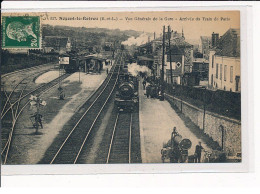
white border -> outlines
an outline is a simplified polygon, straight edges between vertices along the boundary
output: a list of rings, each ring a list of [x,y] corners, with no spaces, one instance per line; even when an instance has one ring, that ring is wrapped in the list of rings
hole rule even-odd
[[[2,175],[39,174],[76,174],[119,173],[165,173],[192,172],[244,172],[253,171],[253,161],[254,157],[253,140],[253,117],[249,117],[248,114],[252,115],[252,100],[253,85],[252,66],[246,64],[253,64],[252,43],[252,30],[250,25],[252,21],[251,8],[247,6],[242,7],[238,5],[248,5],[249,2],[242,2],[238,3],[232,2],[213,2],[209,5],[215,5],[218,7],[208,7],[210,2],[135,2],[63,2],[59,1],[55,2],[41,2],[2,2],[2,12],[11,12],[15,9],[18,11],[68,11],[68,8],[74,8],[69,11],[152,11],[172,11],[217,10],[240,10],[241,18],[241,56],[242,92],[242,136],[243,162],[239,164],[154,164],[143,164],[99,165],[101,164],[93,165],[51,165],[6,165],[2,166]],[[63,8],[62,10],[56,8]]]

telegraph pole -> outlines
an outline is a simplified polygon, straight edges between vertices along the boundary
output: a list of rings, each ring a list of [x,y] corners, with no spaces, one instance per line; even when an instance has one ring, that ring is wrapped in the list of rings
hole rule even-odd
[[[36,130],[35,134],[40,134],[38,133],[39,127],[39,117],[40,119],[39,113],[40,103],[40,99],[37,95],[36,104],[37,111],[35,117],[36,117],[35,122],[36,120]]]
[[[171,43],[170,45],[171,39],[171,30],[169,25],[168,27],[168,32],[169,46],[169,52],[170,66],[170,73],[171,79],[170,78],[171,81],[171,85],[173,83],[172,68],[171,52]]]
[[[161,46],[163,46],[162,50],[163,48],[162,55],[162,68],[161,79],[162,85],[164,81],[164,71],[165,57],[165,26],[163,26],[163,45]]]

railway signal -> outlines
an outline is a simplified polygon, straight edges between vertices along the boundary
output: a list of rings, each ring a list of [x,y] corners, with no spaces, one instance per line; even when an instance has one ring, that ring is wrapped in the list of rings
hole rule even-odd
[[[39,111],[40,106],[45,106],[47,105],[46,101],[45,101],[41,99],[37,96],[30,95],[32,96],[29,99],[31,100],[30,104],[32,105],[30,106],[35,106],[36,108],[36,113],[29,118],[33,118],[34,116],[35,122],[33,125],[36,129],[36,130],[35,134],[39,134],[38,130],[40,125],[43,129],[42,122],[42,116]]]

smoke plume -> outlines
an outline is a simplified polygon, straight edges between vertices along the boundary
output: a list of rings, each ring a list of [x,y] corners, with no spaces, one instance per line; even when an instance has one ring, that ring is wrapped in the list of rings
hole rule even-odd
[[[131,63],[133,64],[129,64],[128,67],[128,72],[130,72],[133,76],[137,76],[139,72],[145,73],[149,73],[150,70],[149,69],[147,66],[141,66],[136,64],[138,63]]]
[[[148,42],[148,34],[144,33],[142,34],[138,37],[136,38],[132,36],[133,37],[131,37],[127,40],[121,43],[124,45],[131,46],[133,45],[138,46],[139,46]]]

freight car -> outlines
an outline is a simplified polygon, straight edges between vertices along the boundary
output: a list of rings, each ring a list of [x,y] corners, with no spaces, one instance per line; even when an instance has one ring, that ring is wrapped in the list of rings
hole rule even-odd
[[[117,105],[118,110],[130,111],[134,111],[138,106],[139,102],[138,91],[138,83],[137,78],[133,76],[128,73],[122,73],[119,77],[118,88],[116,92],[115,103],[116,107]]]

